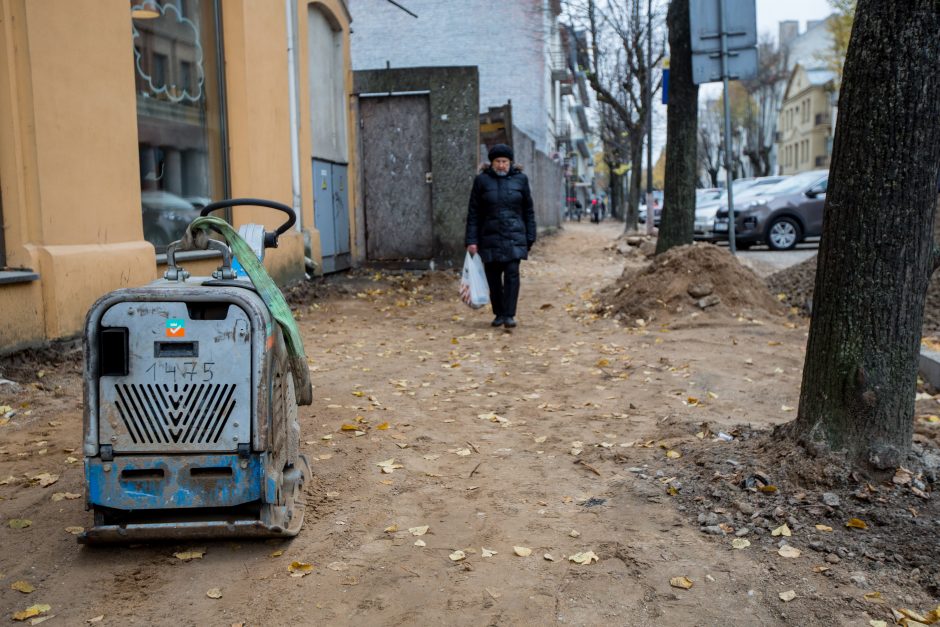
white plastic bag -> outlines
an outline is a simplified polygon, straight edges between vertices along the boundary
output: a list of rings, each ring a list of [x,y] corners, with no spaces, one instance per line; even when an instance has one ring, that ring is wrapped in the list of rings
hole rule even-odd
[[[489,289],[482,261],[478,255],[471,255],[468,251],[465,258],[460,284],[460,297],[463,302],[473,308],[480,308],[490,303]]]

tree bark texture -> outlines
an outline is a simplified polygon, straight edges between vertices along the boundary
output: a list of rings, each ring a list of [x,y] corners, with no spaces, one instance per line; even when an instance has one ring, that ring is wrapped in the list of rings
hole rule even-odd
[[[918,357],[925,297],[932,266],[934,208],[940,152],[940,3],[936,0],[859,0],[845,66],[816,278],[814,306],[804,368],[798,418],[787,429],[800,440],[847,453],[850,461],[883,470],[900,464],[911,449]]]
[[[667,137],[663,209],[655,254],[659,254],[673,247],[693,243],[695,200],[695,187],[697,175],[698,103],[698,87],[692,79],[691,45],[689,15],[689,0],[671,0],[667,15],[670,50],[670,78],[669,101],[667,113]]]

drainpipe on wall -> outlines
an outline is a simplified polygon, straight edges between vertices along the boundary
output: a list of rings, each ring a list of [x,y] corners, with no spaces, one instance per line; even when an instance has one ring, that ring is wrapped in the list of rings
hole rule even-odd
[[[303,231],[300,157],[299,148],[299,115],[297,97],[296,54],[296,26],[295,22],[296,8],[296,0],[285,0],[289,84],[289,110],[290,128],[292,191],[292,207],[297,215],[296,230]]]

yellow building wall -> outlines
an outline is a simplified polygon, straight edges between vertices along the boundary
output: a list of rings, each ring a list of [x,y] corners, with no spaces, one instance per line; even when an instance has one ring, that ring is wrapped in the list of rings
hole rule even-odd
[[[3,233],[8,266],[32,269],[41,276],[37,282],[0,285],[0,353],[42,341],[79,335],[87,311],[96,299],[115,288],[145,284],[161,275],[165,267],[156,263],[154,246],[143,240],[133,48],[129,6],[126,0],[87,0],[51,3],[32,0],[0,0],[0,192],[3,202]],[[281,3],[250,0],[225,0],[223,15],[229,168],[232,197],[260,197],[291,205],[291,156],[286,16]],[[298,1],[297,28],[300,147],[310,147],[306,38],[308,4],[318,4],[335,17],[342,30],[348,108],[352,86],[348,12],[342,0]],[[304,277],[304,237],[293,229],[280,237],[280,247],[266,252],[266,266],[281,285]],[[319,235],[314,224],[311,156],[301,149],[302,225],[309,232],[315,261],[320,262]],[[348,203],[352,233],[356,232],[355,118],[349,109],[346,133],[350,150]],[[286,217],[277,211],[243,207],[232,212],[235,227],[247,222],[261,223],[273,231]],[[217,258],[182,263],[194,275],[208,274],[220,264]]]
[[[778,128],[780,139],[778,143],[778,160],[782,174],[792,174],[828,167],[828,139],[831,135],[832,129],[829,93],[822,86],[811,83],[802,67],[797,67],[788,86],[778,121]],[[816,115],[824,115],[820,124],[816,124]],[[822,158],[821,164],[817,166],[816,157]]]
[[[54,11],[45,3],[22,0],[0,0],[0,50],[3,68],[0,79],[0,173],[4,206],[4,235],[8,265],[31,268],[41,276],[36,285],[0,285],[0,306],[6,322],[0,334],[0,348],[74,335],[80,331],[87,309],[100,295],[116,287],[144,283],[155,277],[154,248],[142,240],[133,69],[127,60],[132,48],[127,3],[119,0],[89,0],[78,3],[57,3]],[[95,28],[75,28],[93,17]]]
[[[290,206],[292,202],[291,157],[286,16],[281,3],[264,3],[265,10],[258,10],[259,4],[252,0],[232,0],[225,3],[223,14],[223,33],[226,61],[226,82],[229,159],[232,197],[252,197],[273,200]],[[280,237],[279,248],[266,250],[265,261],[270,273],[280,284],[302,279],[304,275],[303,237],[293,228]],[[244,223],[264,224],[267,230],[272,230],[284,222],[287,216],[273,210],[254,207],[246,207],[234,210],[233,217],[236,228]]]

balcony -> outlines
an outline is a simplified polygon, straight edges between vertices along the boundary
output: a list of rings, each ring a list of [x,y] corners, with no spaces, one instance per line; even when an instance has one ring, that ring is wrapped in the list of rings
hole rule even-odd
[[[830,118],[829,114],[825,113],[815,114],[815,126],[828,125],[830,122]]]

